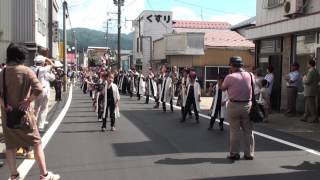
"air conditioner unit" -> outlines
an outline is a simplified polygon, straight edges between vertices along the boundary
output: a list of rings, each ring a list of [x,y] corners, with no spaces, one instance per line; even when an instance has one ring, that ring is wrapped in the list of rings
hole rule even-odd
[[[284,16],[291,16],[297,14],[302,14],[304,9],[305,3],[308,1],[300,0],[287,0],[284,5]]]

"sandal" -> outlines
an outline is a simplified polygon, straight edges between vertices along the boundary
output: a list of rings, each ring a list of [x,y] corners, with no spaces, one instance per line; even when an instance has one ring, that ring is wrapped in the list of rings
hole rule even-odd
[[[15,175],[11,175],[9,178],[9,180],[19,180],[20,178],[19,179],[20,174],[19,173]]]

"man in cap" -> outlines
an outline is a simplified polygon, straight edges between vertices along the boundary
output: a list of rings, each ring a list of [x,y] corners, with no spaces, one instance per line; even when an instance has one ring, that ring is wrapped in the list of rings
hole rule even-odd
[[[286,79],[287,83],[287,96],[288,94],[287,103],[287,108],[286,115],[290,117],[293,116],[295,116],[296,112],[296,101],[298,93],[299,84],[300,80],[299,65],[298,63],[293,63],[291,66],[291,72],[287,75]]]
[[[35,114],[37,118],[38,127],[40,132],[43,132],[47,116],[48,110],[48,106],[50,91],[50,81],[54,81],[55,79],[55,75],[50,72],[52,67],[54,66],[54,63],[49,59],[41,55],[37,55],[34,60],[35,64],[35,65],[33,69],[36,74],[37,77],[43,86],[43,90],[42,92],[37,98],[35,102],[34,108],[35,110]]]
[[[243,67],[243,62],[241,57],[235,56],[230,58],[229,62],[230,70],[231,74],[227,75],[223,83],[221,88],[223,91],[227,90],[229,99],[229,101],[227,104],[227,118],[229,118],[230,126],[230,153],[227,158],[231,160],[240,160],[240,145],[241,131],[243,131],[244,145],[244,159],[248,160],[252,160],[254,156],[254,138],[252,130],[253,128],[252,122],[250,121],[248,113],[251,107],[252,103],[252,93],[253,89],[250,82],[255,82],[253,74],[245,71],[242,67]]]

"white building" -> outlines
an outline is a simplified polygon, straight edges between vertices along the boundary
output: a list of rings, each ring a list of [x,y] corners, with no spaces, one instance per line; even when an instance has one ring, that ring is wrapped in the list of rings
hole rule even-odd
[[[135,64],[137,68],[146,71],[148,67],[152,66],[151,63],[152,55],[153,41],[162,38],[164,34],[172,33],[172,12],[168,11],[154,11],[146,10],[141,13],[136,19],[133,23],[134,30],[133,41],[133,64]]]
[[[30,53],[29,60],[25,63],[28,65],[33,65],[33,58],[39,47],[45,48],[49,48],[48,31],[49,23],[48,17],[49,13],[49,6],[55,4],[58,8],[56,0],[50,0],[51,4],[49,5],[49,0],[2,0],[0,2],[0,61],[3,62],[5,61],[6,49],[10,42],[21,43],[27,45]],[[53,14],[53,19],[56,18],[56,14]],[[55,10],[57,11],[57,7]]]

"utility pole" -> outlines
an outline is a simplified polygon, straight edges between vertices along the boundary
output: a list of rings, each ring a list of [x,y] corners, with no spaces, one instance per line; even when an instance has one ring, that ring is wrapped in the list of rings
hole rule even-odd
[[[124,3],[124,0],[119,0],[118,0],[117,4],[118,2],[118,48],[116,49],[118,49],[117,53],[118,51],[117,58],[118,56],[117,61],[117,65],[120,70],[121,56],[121,2],[123,1]]]
[[[67,3],[65,0],[63,3],[63,54],[64,70],[64,78],[63,87],[63,91],[66,92],[67,88],[67,65],[68,65],[66,56],[67,52],[65,51],[67,51],[66,46],[67,42],[65,41],[67,41],[66,24],[66,18],[67,14],[66,13],[67,7]]]
[[[108,37],[109,33],[109,18],[107,21],[106,34],[106,48],[108,48],[108,39],[109,35]]]
[[[76,33],[77,32],[73,31],[73,38],[75,50],[76,65],[76,73],[78,70],[78,58],[77,43]]]

